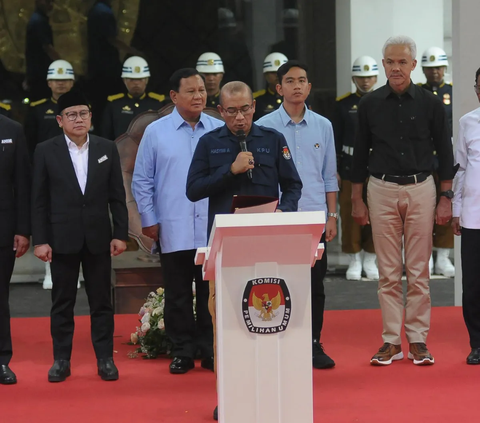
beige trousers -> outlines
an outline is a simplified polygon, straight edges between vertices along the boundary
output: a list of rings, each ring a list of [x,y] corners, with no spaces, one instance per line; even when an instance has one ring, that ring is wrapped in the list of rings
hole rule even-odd
[[[383,341],[397,345],[401,344],[401,331],[404,314],[406,319],[404,325],[408,343],[426,342],[430,325],[431,303],[429,287],[429,269],[428,264],[432,249],[432,241],[431,230],[433,226],[436,202],[436,191],[433,179],[430,175],[424,182],[416,184],[400,185],[383,181],[374,177],[369,178],[367,194],[374,243],[380,275],[378,293],[383,322]],[[405,267],[407,279],[407,288],[405,301],[403,293],[401,277],[403,273],[402,254],[402,235],[404,240],[405,260]]]
[[[210,313],[212,317],[213,329],[213,342],[214,362],[214,371],[216,376],[217,363],[216,344],[216,312],[215,289],[215,280],[209,280],[209,291],[208,308]]]

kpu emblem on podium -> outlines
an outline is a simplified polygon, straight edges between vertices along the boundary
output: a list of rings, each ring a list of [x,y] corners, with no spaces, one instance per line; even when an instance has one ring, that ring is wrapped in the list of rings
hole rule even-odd
[[[285,331],[288,325],[291,314],[291,300],[288,288],[284,279],[272,277],[266,277],[249,280],[246,285],[242,301],[242,311],[244,321],[249,332],[260,334],[271,334]]]

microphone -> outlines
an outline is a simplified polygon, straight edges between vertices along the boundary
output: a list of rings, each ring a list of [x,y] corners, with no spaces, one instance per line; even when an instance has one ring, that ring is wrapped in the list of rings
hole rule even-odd
[[[235,135],[238,139],[240,146],[242,152],[248,152],[246,142],[246,135],[244,131],[242,130],[238,130]],[[247,171],[247,175],[250,180],[251,180],[253,176],[252,173],[252,169],[248,169]]]

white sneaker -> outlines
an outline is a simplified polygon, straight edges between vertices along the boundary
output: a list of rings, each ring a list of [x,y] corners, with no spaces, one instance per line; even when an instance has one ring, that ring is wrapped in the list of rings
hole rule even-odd
[[[362,266],[361,257],[361,253],[357,253],[353,254],[348,254],[351,260],[346,273],[346,279],[349,280],[361,280]]]
[[[431,277],[431,276],[434,272],[434,267],[433,254],[431,254],[429,261],[429,277]]]
[[[377,265],[375,259],[376,261],[376,254],[372,253],[369,253],[365,251],[364,253],[363,270],[365,271],[367,279],[378,280],[379,278],[379,274]]]
[[[445,276],[450,278],[455,276],[455,268],[450,260],[449,256],[450,252],[450,249],[442,248],[437,248],[437,256],[435,266],[435,273]]]

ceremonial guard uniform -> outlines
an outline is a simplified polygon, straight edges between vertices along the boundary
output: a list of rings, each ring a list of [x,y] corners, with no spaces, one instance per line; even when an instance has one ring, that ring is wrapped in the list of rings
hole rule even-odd
[[[2,115],[10,118],[11,116],[11,106],[8,104],[0,102],[0,114]]]

